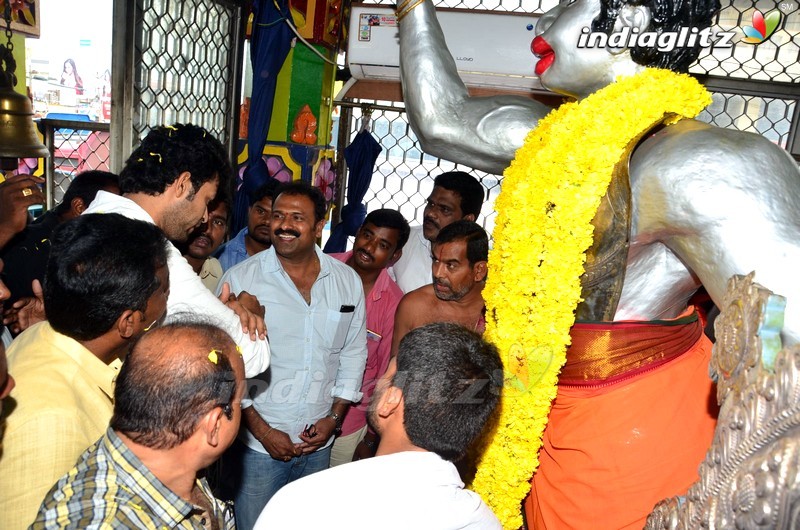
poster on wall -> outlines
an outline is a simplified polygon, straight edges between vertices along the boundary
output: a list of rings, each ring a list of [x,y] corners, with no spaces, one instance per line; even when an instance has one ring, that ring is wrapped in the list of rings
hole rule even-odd
[[[10,3],[11,17],[11,28],[12,32],[30,37],[39,37],[40,33],[40,29],[39,0],[0,0],[0,13],[3,17],[1,22],[3,30],[5,30],[6,24],[4,18],[7,7],[7,3]]]

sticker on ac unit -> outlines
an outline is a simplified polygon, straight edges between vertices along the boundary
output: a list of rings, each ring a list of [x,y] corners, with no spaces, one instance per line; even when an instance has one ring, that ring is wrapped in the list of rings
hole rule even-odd
[[[361,14],[359,20],[359,28],[358,41],[371,41],[371,32],[373,27],[397,27],[397,17],[394,15]]]

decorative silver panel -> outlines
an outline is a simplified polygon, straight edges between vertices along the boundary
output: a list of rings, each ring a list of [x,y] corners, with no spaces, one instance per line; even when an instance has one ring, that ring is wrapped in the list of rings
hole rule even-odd
[[[753,272],[746,277],[736,276],[731,279],[725,301],[715,325],[717,339],[709,371],[717,380],[717,395],[721,408],[714,440],[700,469],[700,480],[692,486],[684,497],[665,500],[658,504],[648,520],[645,529],[788,529],[800,527],[800,346],[781,350],[779,335],[782,326],[785,300],[753,282]]]

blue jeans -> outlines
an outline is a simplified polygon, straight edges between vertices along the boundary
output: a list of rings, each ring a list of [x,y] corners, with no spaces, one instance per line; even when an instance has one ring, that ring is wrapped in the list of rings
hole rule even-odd
[[[330,446],[310,454],[294,458],[287,462],[273,459],[269,454],[255,451],[238,440],[226,454],[224,463],[225,473],[230,483],[236,521],[237,530],[251,530],[261,512],[271,498],[280,488],[293,481],[303,477],[328,468],[331,450]]]

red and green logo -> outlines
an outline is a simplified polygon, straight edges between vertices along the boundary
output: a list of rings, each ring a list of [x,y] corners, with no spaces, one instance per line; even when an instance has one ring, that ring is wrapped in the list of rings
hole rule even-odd
[[[770,12],[765,16],[756,9],[752,16],[752,26],[744,26],[743,31],[745,35],[743,42],[751,44],[759,44],[768,39],[779,25],[781,17],[781,13],[777,10]]]

